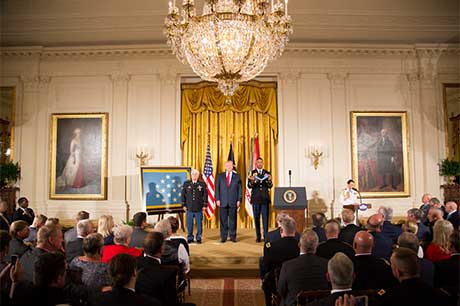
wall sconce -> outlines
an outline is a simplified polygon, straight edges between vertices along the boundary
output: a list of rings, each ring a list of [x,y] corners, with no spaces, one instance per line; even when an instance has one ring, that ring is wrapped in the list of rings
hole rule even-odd
[[[147,161],[151,158],[151,156],[149,148],[145,145],[141,145],[137,147],[135,156],[136,156],[137,159],[139,159],[139,163],[141,167],[145,166],[147,165]]]
[[[313,165],[315,170],[317,170],[318,167],[320,162],[320,158],[323,157],[324,153],[323,147],[322,145],[318,145],[310,144],[307,150],[306,151],[306,157],[312,159]]]

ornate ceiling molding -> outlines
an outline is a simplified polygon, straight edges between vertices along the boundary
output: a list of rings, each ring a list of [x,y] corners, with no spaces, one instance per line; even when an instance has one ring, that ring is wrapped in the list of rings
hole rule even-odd
[[[129,57],[164,56],[172,55],[170,49],[165,45],[122,45],[120,46],[76,47],[43,47],[39,46],[31,47],[4,47],[0,49],[0,56],[5,57],[40,57],[44,59],[74,58]],[[421,52],[434,52],[431,50],[439,50],[444,54],[456,55],[460,54],[460,48],[456,45],[373,45],[351,44],[344,45],[338,44],[290,44],[284,52],[290,55],[300,54],[298,55],[326,56],[415,56]]]

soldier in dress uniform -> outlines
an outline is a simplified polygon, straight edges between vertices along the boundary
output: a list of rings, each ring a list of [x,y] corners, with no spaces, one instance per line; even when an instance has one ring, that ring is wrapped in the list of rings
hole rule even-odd
[[[195,218],[197,226],[196,242],[201,244],[202,240],[202,229],[203,213],[206,209],[208,200],[207,197],[207,192],[205,183],[201,181],[198,181],[199,175],[199,171],[194,168],[191,172],[191,179],[184,182],[182,190],[182,203],[184,211],[186,211],[186,219],[188,235],[187,238],[188,243],[194,242],[193,228]]]
[[[248,184],[249,188],[252,188],[251,199],[255,224],[256,236],[256,242],[261,242],[260,219],[260,215],[262,214],[263,231],[264,241],[268,232],[268,222],[270,199],[269,190],[273,185],[270,172],[264,169],[263,168],[263,159],[259,157],[256,161],[256,169],[252,170],[252,171],[248,179]]]

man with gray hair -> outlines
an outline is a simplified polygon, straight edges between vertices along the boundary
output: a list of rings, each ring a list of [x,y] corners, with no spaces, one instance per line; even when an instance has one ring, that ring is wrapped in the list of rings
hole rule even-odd
[[[300,256],[296,258],[286,261],[282,266],[278,283],[278,292],[282,300],[280,305],[291,306],[296,306],[296,297],[298,293],[304,290],[323,290],[330,289],[326,277],[328,260],[324,258],[315,255],[319,240],[317,234],[311,230],[307,230],[302,233],[300,241]]]
[[[319,299],[307,304],[309,306],[335,305],[335,301],[340,297],[347,293],[348,294],[352,293],[352,289],[354,274],[354,268],[353,263],[348,256],[341,252],[337,252],[329,261],[327,267],[327,278],[330,282],[332,287],[331,294],[327,298]]]
[[[276,217],[276,221],[277,227],[276,229],[269,232],[267,234],[265,238],[265,243],[268,242],[273,242],[281,239],[281,233],[280,235],[282,221],[283,222],[287,217],[291,217],[288,214],[284,213],[278,213]],[[299,241],[300,239],[300,234],[296,232],[295,235],[296,240]]]
[[[417,232],[416,234],[418,239],[423,242],[429,241],[431,234],[430,228],[423,223],[422,221],[424,217],[424,214],[422,210],[417,208],[412,208],[407,211],[407,221],[411,221],[416,223],[418,227]]]
[[[194,240],[193,227],[194,229],[194,219],[195,219],[197,226],[196,242],[200,244],[202,241],[202,231],[203,213],[206,209],[208,202],[208,196],[205,182],[198,181],[200,172],[196,169],[192,169],[191,174],[191,179],[184,182],[181,195],[182,203],[183,208],[186,213],[187,233],[188,231],[187,239],[188,243],[192,243]]]
[[[66,244],[71,241],[77,239],[77,230],[76,226],[64,232],[64,239]],[[89,216],[89,212],[83,211],[79,211],[76,216],[76,222],[77,224],[80,220],[84,220],[89,219],[90,215]]]
[[[397,240],[402,231],[401,227],[396,225],[392,224],[393,212],[393,208],[386,206],[381,206],[378,211],[379,213],[383,215],[384,219],[382,230],[382,234],[388,238],[392,240],[393,243],[396,243]]]
[[[454,201],[450,201],[445,204],[445,206],[447,215],[446,219],[450,222],[451,222],[455,230],[459,228],[459,221],[460,217],[459,213],[457,209],[457,205]]]
[[[93,232],[93,226],[90,220],[85,219],[79,221],[76,226],[77,234],[77,238],[66,243],[66,260],[70,263],[75,257],[84,255],[83,252],[83,241],[85,237]]]
[[[334,220],[329,220],[325,226],[325,230],[327,241],[320,243],[317,250],[316,254],[321,257],[328,259],[332,258],[337,252],[341,252],[347,255],[351,260],[355,254],[352,246],[346,243],[341,241],[338,239],[340,231],[340,227],[338,223]]]
[[[430,201],[433,196],[429,193],[425,193],[422,197],[422,204],[419,208],[423,213],[423,215],[421,221],[423,223],[425,223],[427,218],[428,212],[431,207],[431,205]]]

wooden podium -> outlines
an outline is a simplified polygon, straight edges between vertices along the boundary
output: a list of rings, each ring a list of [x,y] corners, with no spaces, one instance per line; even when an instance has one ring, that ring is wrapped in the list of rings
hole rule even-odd
[[[292,217],[296,222],[296,230],[298,233],[302,233],[306,225],[306,211],[308,202],[307,200],[305,187],[275,187],[274,204],[275,210],[277,214],[285,213]]]

